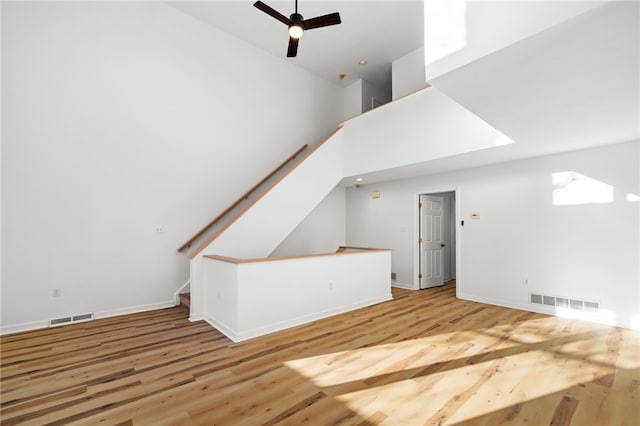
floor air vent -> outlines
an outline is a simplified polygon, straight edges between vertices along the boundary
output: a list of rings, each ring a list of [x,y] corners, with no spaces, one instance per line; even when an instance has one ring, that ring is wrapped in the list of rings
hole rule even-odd
[[[84,314],[68,317],[53,319],[49,321],[49,327],[55,327],[75,323],[90,321],[94,319],[94,313],[90,313],[88,314]]]
[[[530,293],[529,296],[529,303],[534,304],[552,306],[560,308],[569,308],[575,310],[579,310],[587,312],[597,313],[599,309],[599,305],[597,302],[585,301],[577,299],[573,299]]]

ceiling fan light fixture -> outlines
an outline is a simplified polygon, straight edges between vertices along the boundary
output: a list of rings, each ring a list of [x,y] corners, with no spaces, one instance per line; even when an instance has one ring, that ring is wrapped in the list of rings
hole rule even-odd
[[[254,7],[288,26],[289,42],[287,52],[287,57],[296,57],[298,48],[299,38],[303,36],[304,30],[307,30],[341,24],[341,19],[338,12],[332,13],[327,15],[319,16],[305,20],[302,15],[298,13],[298,1],[295,0],[295,11],[289,18],[259,0],[254,3]]]
[[[290,25],[288,31],[291,38],[297,39],[301,38],[304,32],[304,31],[301,25],[297,23],[293,23],[295,24]]]

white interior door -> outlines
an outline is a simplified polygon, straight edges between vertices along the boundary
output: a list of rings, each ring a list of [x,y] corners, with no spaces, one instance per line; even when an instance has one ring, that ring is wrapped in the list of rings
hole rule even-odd
[[[443,205],[444,201],[443,197],[427,195],[420,195],[420,201],[421,205],[420,210],[420,239],[421,243],[420,258],[420,288],[427,288],[443,285],[443,249],[444,245],[443,240]]]

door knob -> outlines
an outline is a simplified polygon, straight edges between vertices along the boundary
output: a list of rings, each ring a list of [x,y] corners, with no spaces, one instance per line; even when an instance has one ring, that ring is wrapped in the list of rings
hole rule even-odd
[[[442,244],[439,246],[444,247],[445,247],[445,244]]]

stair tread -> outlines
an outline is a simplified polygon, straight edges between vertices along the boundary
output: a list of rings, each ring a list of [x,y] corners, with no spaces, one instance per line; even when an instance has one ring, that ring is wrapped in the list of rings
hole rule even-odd
[[[190,307],[190,293],[183,293],[179,295],[180,300],[180,304],[188,308]]]

